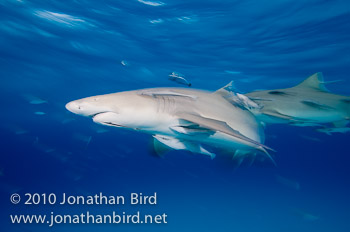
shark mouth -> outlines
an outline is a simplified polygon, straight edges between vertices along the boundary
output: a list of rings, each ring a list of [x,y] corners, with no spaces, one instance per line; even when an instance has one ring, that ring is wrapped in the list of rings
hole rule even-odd
[[[110,111],[102,111],[104,112],[100,112],[93,114],[89,115],[89,118],[90,116],[93,120],[94,118],[94,117],[101,114],[107,113]]]
[[[126,128],[126,126],[125,126],[108,121],[108,116],[112,114],[112,115],[116,113],[108,111],[102,111],[104,112],[99,112],[95,114],[90,115],[90,116],[94,122],[104,125],[118,127],[122,127]],[[106,117],[103,117],[107,115],[107,117],[107,119]]]
[[[121,125],[110,122],[103,122],[103,124],[112,126],[117,127],[122,127],[126,128],[126,126]]]

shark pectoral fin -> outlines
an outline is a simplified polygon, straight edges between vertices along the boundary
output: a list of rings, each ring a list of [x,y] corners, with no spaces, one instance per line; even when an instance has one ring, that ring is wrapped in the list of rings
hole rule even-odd
[[[246,142],[252,147],[256,149],[265,148],[270,150],[274,150],[262,144],[243,135],[238,131],[232,128],[225,122],[213,119],[203,117],[199,115],[182,112],[183,113],[177,113],[177,116],[184,120],[198,124],[200,128],[201,127],[226,134],[242,140]]]
[[[176,150],[187,150],[191,152],[196,153],[203,154],[208,156],[212,159],[214,159],[216,155],[215,154],[210,152],[205,149],[200,145],[199,144],[187,141],[180,140],[176,138],[167,136],[159,135],[153,135],[153,137],[161,143],[167,146]]]

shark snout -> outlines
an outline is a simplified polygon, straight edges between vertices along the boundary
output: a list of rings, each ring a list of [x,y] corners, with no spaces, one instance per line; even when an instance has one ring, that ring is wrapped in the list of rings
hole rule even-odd
[[[66,104],[65,106],[67,110],[75,114],[81,115],[84,116],[90,116],[99,112],[99,110],[95,109],[96,108],[88,105],[90,104],[87,104],[78,100],[74,101],[72,101]]]
[[[68,103],[65,106],[66,109],[71,112],[77,114],[79,114],[79,112],[81,108],[81,106],[76,101],[72,101]]]

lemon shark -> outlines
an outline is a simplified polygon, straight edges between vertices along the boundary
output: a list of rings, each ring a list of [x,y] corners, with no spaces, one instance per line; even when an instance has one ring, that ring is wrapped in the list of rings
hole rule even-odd
[[[271,149],[264,145],[264,132],[262,126],[251,112],[242,107],[243,104],[230,89],[231,83],[215,92],[200,90],[180,88],[157,88],[136,90],[89,97],[73,101],[66,104],[66,109],[76,114],[89,117],[96,123],[103,125],[130,129],[150,134],[154,137],[155,151],[161,151],[164,146],[177,150],[187,150],[191,152],[203,154],[214,158],[215,154],[205,149],[202,145],[230,150],[233,157],[240,159],[250,154],[256,155],[259,150],[273,161],[266,149]]]
[[[346,96],[338,95],[329,92],[325,86],[322,73],[315,73],[297,85],[291,88],[257,91],[245,94],[248,98],[258,104],[260,107],[253,107],[250,109],[260,121],[268,123],[287,123],[298,126],[323,126],[326,124],[333,123],[332,127],[341,128],[345,128],[350,119],[350,97]]]

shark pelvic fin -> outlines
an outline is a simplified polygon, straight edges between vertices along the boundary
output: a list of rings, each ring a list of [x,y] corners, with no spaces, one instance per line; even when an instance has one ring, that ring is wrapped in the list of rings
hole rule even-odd
[[[191,152],[196,153],[203,154],[208,156],[212,159],[214,159],[216,155],[215,154],[210,152],[203,148],[200,144],[182,140],[180,140],[176,138],[168,136],[160,135],[153,135],[154,138],[161,143],[167,146],[176,150],[187,150]]]
[[[203,117],[199,115],[187,113],[183,112],[184,113],[178,113],[177,116],[182,119],[199,125],[199,127],[206,128],[214,131],[223,133],[234,137],[242,140],[248,143],[252,147],[256,149],[261,150],[260,148],[265,148],[270,150],[274,150],[258,142],[243,135],[238,131],[233,129],[225,122],[213,119]]]
[[[325,86],[322,73],[320,72],[319,72],[310,76],[306,79],[296,86],[293,88],[306,88],[316,90],[318,91],[329,92],[327,88]]]

